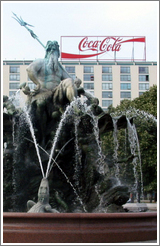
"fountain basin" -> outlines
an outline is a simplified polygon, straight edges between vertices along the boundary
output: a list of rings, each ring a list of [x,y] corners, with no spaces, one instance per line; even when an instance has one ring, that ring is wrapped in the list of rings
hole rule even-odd
[[[110,243],[131,242],[153,240],[157,240],[157,213],[153,212],[149,213],[148,212],[134,213],[62,213],[57,214],[47,213],[40,213],[36,214],[28,213],[12,213],[5,212],[3,215],[3,243]]]

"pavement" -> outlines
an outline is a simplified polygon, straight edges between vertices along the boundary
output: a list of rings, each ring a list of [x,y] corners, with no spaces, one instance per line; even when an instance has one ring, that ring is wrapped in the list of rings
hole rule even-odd
[[[130,213],[131,212],[147,212],[145,211],[150,212],[157,212],[157,203],[127,203],[123,205],[124,210],[125,209],[128,209]]]
[[[150,240],[148,241],[143,241],[129,242],[126,243],[134,243],[136,244],[139,243],[144,243],[142,244],[146,243],[144,244],[148,243],[157,243],[157,240]],[[156,245],[157,245],[158,244],[156,244]]]

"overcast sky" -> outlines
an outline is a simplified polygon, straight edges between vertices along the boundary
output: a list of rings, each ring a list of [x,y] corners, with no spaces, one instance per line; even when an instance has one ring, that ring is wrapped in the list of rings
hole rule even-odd
[[[31,36],[25,28],[19,25],[17,21],[12,18],[12,12],[16,13],[19,18],[21,16],[24,21],[34,26],[35,27],[28,27],[31,28],[45,46],[48,40],[57,40],[60,44],[60,37],[68,35],[69,36],[117,36],[146,36],[146,61],[157,61],[158,47],[158,39],[159,35],[158,31],[159,1],[38,1],[10,1],[1,1],[2,7],[1,9],[2,13],[2,59],[28,59],[43,58],[45,54],[43,47],[34,39]]]

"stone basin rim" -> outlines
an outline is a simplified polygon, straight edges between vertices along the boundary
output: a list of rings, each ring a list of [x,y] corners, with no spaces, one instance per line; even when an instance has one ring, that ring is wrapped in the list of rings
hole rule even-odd
[[[4,212],[3,217],[3,237],[4,243],[74,243],[113,243],[142,241],[153,240],[157,240],[157,213],[155,212],[117,213],[46,213]]]
[[[88,218],[90,219],[95,218],[93,219],[108,218],[142,218],[151,217],[155,217],[157,216],[157,212],[151,212],[153,213],[147,212],[138,212],[114,213],[35,213],[17,212],[4,212],[3,215],[4,218],[43,218],[43,219],[48,218],[59,218],[57,219],[63,218],[61,219],[68,218],[76,218],[74,219],[81,218]]]

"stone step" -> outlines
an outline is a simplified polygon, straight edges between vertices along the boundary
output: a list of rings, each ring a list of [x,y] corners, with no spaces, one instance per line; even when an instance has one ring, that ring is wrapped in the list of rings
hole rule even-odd
[[[125,209],[128,209],[130,213],[131,212],[144,212],[149,210],[150,211],[157,211],[157,203],[127,203],[123,205],[124,210]]]

